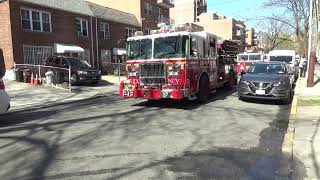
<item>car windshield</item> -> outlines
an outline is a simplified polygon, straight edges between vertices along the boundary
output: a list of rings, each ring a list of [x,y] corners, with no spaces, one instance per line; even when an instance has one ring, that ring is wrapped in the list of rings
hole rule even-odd
[[[261,56],[259,55],[249,55],[249,60],[261,60]]]
[[[67,58],[68,62],[69,62],[71,67],[87,68],[91,68],[91,66],[85,61],[81,59],[73,58]]]
[[[255,64],[253,65],[249,68],[248,73],[257,74],[282,74],[286,72],[284,66],[280,64]]]
[[[291,57],[293,56],[270,56],[270,61],[274,61],[281,62],[291,63],[293,58]]]
[[[185,57],[186,47],[186,41],[187,37],[185,36],[174,36],[172,37],[166,37],[156,38],[154,41],[154,58],[158,59],[167,58],[178,58]]]
[[[238,60],[243,61],[247,61],[249,57],[247,56],[249,55],[238,55]]]
[[[129,60],[138,60],[136,59],[142,60],[146,60],[151,58],[152,52],[152,40],[150,39],[143,39],[141,40],[129,41],[127,45],[127,56]]]

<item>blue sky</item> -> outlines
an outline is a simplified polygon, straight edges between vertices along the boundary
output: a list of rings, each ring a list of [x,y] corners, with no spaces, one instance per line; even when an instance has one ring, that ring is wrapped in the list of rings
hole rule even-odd
[[[247,27],[252,27],[259,30],[258,20],[253,20],[253,19],[264,16],[269,16],[273,14],[273,10],[269,9],[263,8],[263,2],[267,1],[265,0],[213,0],[208,0],[208,11],[211,12],[217,12],[218,14],[233,18],[239,20],[244,20],[246,23]]]

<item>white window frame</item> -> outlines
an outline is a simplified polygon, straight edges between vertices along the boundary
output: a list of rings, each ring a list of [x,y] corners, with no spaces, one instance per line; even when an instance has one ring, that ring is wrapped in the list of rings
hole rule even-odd
[[[161,22],[162,20],[162,10],[159,6],[158,8],[158,21]]]
[[[83,18],[78,17],[77,16],[76,21],[79,20],[80,22],[80,30],[82,31],[78,31],[77,29],[77,35],[82,37],[88,37],[89,35],[89,33],[88,20]],[[86,24],[86,28],[87,34],[86,36],[84,35],[83,34],[84,27],[83,26],[83,22],[87,23]]]
[[[103,32],[103,39],[110,39],[110,27],[109,23],[101,22],[100,23],[100,32]],[[102,25],[102,30],[101,28]]]
[[[144,9],[146,10],[145,13],[146,15],[151,16],[152,16],[152,10],[153,12],[152,5],[151,4],[146,2],[145,5]]]
[[[44,11],[30,8],[26,8],[22,7],[24,8],[20,8],[20,14],[21,28],[24,30],[28,31],[45,32],[52,32],[52,28],[51,13],[47,11]],[[40,17],[40,30],[35,30],[33,29],[33,25],[32,12],[38,12]],[[22,10],[27,11],[28,11],[29,15],[29,17],[30,29],[24,29],[23,26],[23,22],[22,24],[23,19],[22,14]],[[44,31],[43,28],[43,20],[42,16],[43,14],[47,14],[49,15],[49,19],[50,29],[49,31]]]
[[[126,30],[126,36],[128,37],[132,37],[137,30],[136,29],[127,27]]]

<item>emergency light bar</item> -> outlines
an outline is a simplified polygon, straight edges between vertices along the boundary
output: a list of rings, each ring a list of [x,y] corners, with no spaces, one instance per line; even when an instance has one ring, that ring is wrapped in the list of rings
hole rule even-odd
[[[150,34],[153,34],[167,33],[178,32],[185,31],[190,32],[195,32],[204,31],[204,28],[201,26],[197,25],[193,23],[188,23],[172,25],[168,25],[164,23],[159,23],[157,26],[161,29],[156,30],[152,30],[151,29]]]

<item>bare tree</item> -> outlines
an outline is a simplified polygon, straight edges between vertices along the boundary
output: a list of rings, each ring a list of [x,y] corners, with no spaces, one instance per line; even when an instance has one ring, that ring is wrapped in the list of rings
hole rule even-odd
[[[265,31],[260,33],[261,36],[263,36],[264,43],[263,41],[264,46],[263,48],[268,52],[272,50],[277,49],[280,47],[282,47],[287,46],[288,42],[292,43],[293,41],[292,37],[288,31],[287,33],[287,27],[286,29],[285,23],[271,19],[266,20],[268,21],[264,21],[263,25],[261,25],[265,30]]]
[[[308,44],[309,22],[310,13],[309,8],[309,4],[310,0],[268,0],[265,4],[264,2],[264,7],[275,8],[283,9],[285,11],[281,14],[277,14],[266,18],[283,23],[285,25],[293,31],[295,35],[297,49],[298,51],[301,55],[306,57],[308,49]]]

